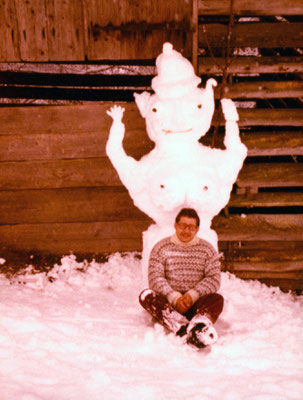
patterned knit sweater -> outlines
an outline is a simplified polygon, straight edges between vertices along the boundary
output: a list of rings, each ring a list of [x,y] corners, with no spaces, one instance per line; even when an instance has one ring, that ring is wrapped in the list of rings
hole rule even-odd
[[[149,286],[151,289],[166,296],[169,302],[174,305],[180,296],[185,293],[189,293],[194,303],[202,295],[216,292],[220,286],[220,266],[219,255],[210,243],[197,237],[190,243],[182,243],[175,235],[160,241],[155,245],[150,254],[148,274]]]

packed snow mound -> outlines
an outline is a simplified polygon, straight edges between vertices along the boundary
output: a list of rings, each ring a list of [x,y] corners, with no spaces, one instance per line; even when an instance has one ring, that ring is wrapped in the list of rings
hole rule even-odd
[[[73,255],[65,257],[48,273],[33,274],[33,268],[29,267],[24,276],[10,281],[0,274],[0,372],[1,400],[65,400],[70,399],[113,400],[124,399],[161,400],[178,399],[205,400],[303,400],[303,296],[295,296],[253,281],[243,281],[228,273],[222,273],[222,284],[220,290],[225,299],[224,311],[215,325],[220,339],[209,349],[198,350],[183,343],[182,339],[168,333],[160,326],[153,323],[150,317],[139,305],[138,296],[142,288],[141,261],[136,253],[120,254],[112,254],[106,263],[89,262],[78,262]]]

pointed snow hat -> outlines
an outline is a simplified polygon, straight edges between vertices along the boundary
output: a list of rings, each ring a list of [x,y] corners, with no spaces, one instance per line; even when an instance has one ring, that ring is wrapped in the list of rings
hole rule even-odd
[[[178,52],[174,50],[172,44],[167,42],[163,44],[163,50],[156,60],[156,64],[158,75],[152,79],[152,83],[151,84],[152,88],[160,98],[170,98],[181,97],[188,94],[192,91],[197,88],[201,80],[195,73],[194,69],[191,63]]]

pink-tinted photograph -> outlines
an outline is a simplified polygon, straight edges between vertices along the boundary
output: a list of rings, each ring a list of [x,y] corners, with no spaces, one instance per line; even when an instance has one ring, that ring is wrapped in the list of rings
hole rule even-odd
[[[303,0],[219,0],[0,0],[0,400],[303,400]]]

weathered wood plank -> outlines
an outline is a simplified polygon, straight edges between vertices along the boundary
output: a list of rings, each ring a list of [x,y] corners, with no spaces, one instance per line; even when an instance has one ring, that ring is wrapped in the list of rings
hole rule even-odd
[[[40,223],[71,222],[93,222],[101,220],[110,221],[148,219],[134,204],[125,188],[119,187],[108,187],[106,188],[76,188],[44,190],[6,191],[0,191],[0,224]]]
[[[242,279],[269,279],[274,278],[284,280],[289,280],[287,279],[293,280],[297,280],[295,281],[302,282],[303,280],[303,271],[280,272],[274,273],[276,272],[266,271],[236,271],[235,273],[237,277],[241,278]],[[303,286],[301,283],[299,287]]]
[[[229,202],[228,207],[250,208],[259,207],[290,207],[303,206],[303,192],[277,192],[279,193],[271,192],[260,192],[262,193],[242,195],[232,194]]]
[[[263,0],[235,0],[233,3],[233,12],[235,15],[252,16],[273,15],[271,16],[282,15],[303,15],[303,5],[301,0],[294,0],[290,2],[287,0],[281,0],[264,2]],[[230,11],[230,0],[199,0],[199,15],[229,15]]]
[[[108,138],[108,131],[96,133],[94,132],[83,133],[49,134],[40,134],[16,135],[0,135],[0,161],[15,161],[38,160],[70,159],[79,158],[91,158],[106,157],[105,148],[106,142]],[[124,146],[126,152],[136,158],[141,158],[142,155],[147,153],[153,148],[153,144],[148,138],[146,132],[142,130],[128,130],[125,137]]]
[[[77,188],[38,190],[24,190],[0,191],[0,224],[33,223],[74,222],[94,222],[101,218],[105,220],[115,220],[148,218],[134,206],[132,200],[126,190],[122,187],[90,188]],[[228,205],[230,207],[250,208],[255,207],[291,207],[303,205],[303,193],[259,193],[255,195],[242,196],[233,194]],[[233,252],[234,253],[245,251],[240,249]]]
[[[118,0],[114,2],[110,2],[106,0],[101,0],[97,3],[93,0],[86,0],[86,5],[84,8],[87,41],[87,55],[89,60],[114,59],[151,59],[158,55],[162,50],[162,44],[166,41],[170,41],[174,44],[175,48],[187,55],[191,56],[191,40],[186,40],[191,33],[191,3],[183,0],[175,0],[168,2],[164,2],[160,0],[156,0],[152,2],[141,2],[139,6],[131,0]]]
[[[284,273],[289,273],[298,272],[303,273],[303,256],[301,253],[301,259],[297,261],[289,260],[286,258],[284,259],[281,255],[280,261],[270,260],[271,253],[267,253],[267,261],[261,260],[257,262],[254,262],[249,259],[246,261],[241,261],[237,259],[233,260],[226,260],[224,263],[227,267],[229,271],[238,272],[248,272],[255,273],[257,276],[260,271],[260,278],[262,277],[261,274],[265,272],[273,276],[277,274]]]
[[[0,44],[0,61],[20,61],[19,39],[19,35],[16,15],[15,0],[2,0],[0,3],[0,35],[1,39]]]
[[[121,185],[117,173],[107,158],[101,158],[97,159],[83,159],[67,160],[45,161],[7,162],[1,163],[0,190],[21,189],[41,189],[54,188],[115,186]]]
[[[27,135],[14,135],[12,131],[10,136],[6,135],[0,135],[0,161],[9,161],[44,160],[59,159],[92,158],[105,157],[105,146],[108,136],[108,131],[100,132],[75,133],[54,134],[56,133],[44,134],[33,133],[29,131]],[[247,131],[241,134],[243,143],[248,147],[248,156],[256,156],[303,155],[303,132],[298,131],[264,132],[259,132]],[[124,147],[127,153],[138,159],[144,154],[150,152],[153,147],[152,143],[148,138],[145,130],[132,130],[127,129]],[[210,145],[213,136],[210,134],[202,140],[205,145]],[[223,135],[220,135],[217,142],[217,146],[223,146]]]
[[[0,71],[8,71],[24,73],[70,74],[81,74],[90,75],[95,74],[108,75],[112,74],[128,76],[138,74],[147,76],[156,75],[156,66],[147,65],[136,65],[130,69],[130,65],[120,63],[117,65],[95,64],[63,63],[35,63],[7,62],[0,65]],[[261,73],[266,74],[281,73],[298,73],[303,72],[303,56],[291,56],[287,57],[279,56],[274,57],[266,56],[259,57],[255,56],[239,56],[233,58],[231,64],[228,69],[229,73],[248,74],[256,74]],[[222,67],[225,63],[225,58],[216,57],[218,67],[214,62],[213,58],[209,57],[199,56],[199,70],[198,74],[203,75],[222,74]]]
[[[302,109],[238,109],[239,117],[240,117],[239,124],[241,126],[303,126],[303,116]],[[224,124],[223,120],[221,124]]]
[[[10,135],[14,133],[21,135],[30,133],[35,134],[40,134],[49,133],[53,134],[64,133],[71,133],[75,134],[80,133],[100,132],[100,135],[104,134],[108,135],[112,120],[105,112],[115,103],[109,102],[103,103],[84,105],[50,106],[24,107],[10,107],[0,108],[0,135]],[[119,103],[114,104],[121,104],[126,110],[124,114],[123,120],[127,128],[126,133],[134,129],[138,129],[145,130],[145,122],[134,103],[127,104]]]
[[[237,185],[240,187],[250,187],[248,186],[257,187],[296,187],[303,186],[303,168],[301,163],[270,163],[268,164],[246,164],[241,170],[237,180]]]
[[[303,155],[303,131],[281,131],[279,132],[248,132],[242,133],[242,140],[248,149],[248,156],[261,156],[268,155],[272,156],[285,155]]]
[[[76,2],[72,0],[67,0],[63,1],[59,0],[48,0],[46,3],[46,8],[48,31],[47,29],[49,56],[49,61],[85,61],[84,44],[84,38],[83,15],[82,7]]]
[[[303,155],[303,131],[262,131],[244,130],[241,131],[241,139],[248,149],[248,156],[274,156],[289,155],[294,156],[299,155]],[[223,142],[225,134],[219,133],[216,139],[216,147],[224,148]],[[211,145],[212,141],[212,133],[209,132],[205,137],[201,138],[201,142],[205,145]]]
[[[279,249],[272,249],[270,245],[265,249],[267,242],[263,242],[259,248],[253,249],[240,248],[234,249],[227,249],[224,253],[224,260],[227,265],[229,265],[229,270],[242,271],[266,271],[270,272],[289,271],[303,271],[303,242],[297,242],[297,247],[292,248],[285,246],[289,243],[281,243]],[[302,248],[298,248],[300,244]]]
[[[253,215],[239,216],[234,215],[227,218],[219,216],[215,217],[213,221],[213,227],[218,233],[220,241],[263,241],[274,240],[297,241],[301,241],[303,236],[303,214],[286,214],[282,215],[264,214],[251,214]]]
[[[39,189],[81,187],[120,186],[121,184],[116,171],[112,166],[108,158],[103,157],[101,158],[70,159],[39,161],[9,162],[5,162],[1,163],[0,190],[6,190]],[[240,188],[249,187],[298,187],[302,186],[303,178],[303,171],[302,164],[298,163],[277,163],[264,163],[260,164],[245,164],[241,171],[237,180],[237,184]]]
[[[298,73],[303,72],[303,57],[300,56],[296,57],[274,57],[264,56],[260,57],[240,56],[232,58],[232,62],[228,68],[228,73],[241,74],[257,74],[264,73],[262,74],[287,73]],[[199,57],[199,74],[222,74],[222,69],[225,63],[225,58],[216,58],[217,65],[211,57]]]
[[[111,2],[105,0],[101,0],[97,2],[94,0],[85,0],[83,9],[84,15],[84,31],[86,36],[85,41],[87,46],[86,51],[87,58],[90,60],[109,59],[120,59],[120,41],[121,35],[119,30],[106,30],[106,25],[119,25],[120,21],[120,1]]]
[[[277,23],[259,23],[239,23],[234,26],[230,44],[232,48],[241,47],[258,47],[263,48],[286,47],[299,47],[302,45],[303,35],[303,23],[285,23],[281,22]],[[207,24],[199,26],[199,47],[207,47],[208,43],[212,47],[226,47],[226,38],[229,26],[215,23],[216,24]]]
[[[110,102],[105,103],[82,105],[24,107],[6,107],[0,108],[0,135],[22,135],[30,133],[33,134],[83,133],[100,132],[100,136],[108,133],[111,125],[111,119],[105,112],[114,104]],[[302,109],[238,109],[240,118],[239,125],[244,126],[303,126],[303,116]],[[132,135],[132,131],[145,132],[145,122],[134,103],[114,103],[121,104],[125,109],[123,120],[126,127],[126,135]]]
[[[283,272],[303,271],[303,249],[301,252],[296,254],[290,254],[286,251],[275,253],[269,251],[259,252],[261,251],[248,252],[237,254],[233,254],[233,257],[226,257],[225,260],[226,264],[229,265],[229,270],[240,271],[265,271],[274,273]]]
[[[25,1],[21,0],[15,0],[18,20],[18,24],[20,39],[20,48],[21,60],[26,61],[48,61],[47,28],[47,21],[46,16],[45,3],[40,0],[29,0]]]
[[[231,251],[239,252],[243,250],[252,250],[257,251],[262,250],[266,251],[273,252],[284,250],[291,252],[294,251],[296,254],[298,251],[302,251],[303,247],[303,237],[301,241],[289,241],[285,242],[285,241],[274,240],[274,241],[270,240],[264,241],[260,240],[252,241],[220,241],[220,249],[225,252],[226,250]]]
[[[9,248],[21,251],[34,251],[58,254],[65,254],[71,251],[81,253],[127,251],[141,250],[141,234],[150,224],[148,219],[133,220],[110,222],[77,223],[31,224],[0,225],[0,248]],[[220,223],[216,223],[221,240],[290,240],[301,240],[303,232],[303,217],[296,215],[286,216],[262,215],[260,216],[250,216],[246,218],[234,217],[224,220],[219,216]]]
[[[248,82],[234,83],[230,85],[226,85],[224,89],[224,96],[228,98],[235,99],[239,98],[248,99],[282,98],[288,98],[303,97],[303,81],[285,81],[281,82],[275,81],[260,81],[258,82]],[[216,98],[219,98],[220,90],[220,85],[215,89],[215,94]]]
[[[127,220],[125,221],[111,222],[77,223],[34,224],[0,225],[0,248],[5,248],[24,251],[42,252],[52,254],[69,254],[70,252],[81,253],[105,253],[142,250],[142,233],[149,225],[148,220]]]

